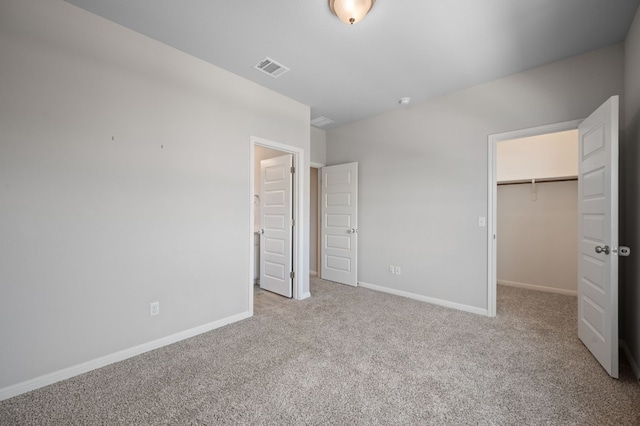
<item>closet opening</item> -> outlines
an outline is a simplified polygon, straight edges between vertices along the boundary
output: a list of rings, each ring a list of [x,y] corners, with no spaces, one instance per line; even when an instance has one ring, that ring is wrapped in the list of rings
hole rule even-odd
[[[497,311],[497,286],[514,287],[573,296],[577,296],[578,266],[578,128],[580,120],[489,136],[489,178],[488,279],[488,316],[495,316]]]
[[[498,142],[496,154],[497,194],[496,220],[497,224],[497,284],[507,286],[577,296],[578,264],[578,130],[567,131]]]

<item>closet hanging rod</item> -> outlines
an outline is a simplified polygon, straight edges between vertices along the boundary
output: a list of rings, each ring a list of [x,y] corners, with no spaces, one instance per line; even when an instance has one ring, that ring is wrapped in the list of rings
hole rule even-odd
[[[568,181],[577,181],[579,176],[564,176],[566,177],[544,178],[536,178],[535,183],[559,182]],[[532,179],[527,180],[523,179],[521,180],[517,180],[497,182],[497,185],[509,185],[530,184],[534,181]]]

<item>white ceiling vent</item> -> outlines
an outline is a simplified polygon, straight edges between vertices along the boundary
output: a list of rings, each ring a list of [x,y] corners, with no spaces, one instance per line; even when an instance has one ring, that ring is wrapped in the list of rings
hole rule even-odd
[[[320,116],[310,121],[310,124],[316,127],[321,127],[334,123],[334,121],[330,119],[323,116]]]
[[[264,59],[252,67],[274,78],[277,78],[283,74],[289,71],[290,69],[268,57],[265,57]]]

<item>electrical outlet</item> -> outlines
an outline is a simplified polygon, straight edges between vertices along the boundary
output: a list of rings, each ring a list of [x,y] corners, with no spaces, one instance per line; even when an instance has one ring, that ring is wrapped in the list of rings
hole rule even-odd
[[[160,311],[160,309],[159,302],[154,302],[150,303],[150,316],[154,316],[159,315]]]
[[[391,274],[395,274],[395,267],[392,265],[390,265],[389,268],[389,273]]]
[[[396,266],[395,269],[395,274],[399,276],[401,275],[401,268],[400,266]]]

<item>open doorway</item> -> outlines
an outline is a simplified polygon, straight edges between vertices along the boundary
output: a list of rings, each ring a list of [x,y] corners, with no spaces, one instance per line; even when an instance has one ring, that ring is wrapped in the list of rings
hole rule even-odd
[[[573,296],[577,296],[578,256],[578,130],[570,130],[498,142],[496,152],[497,207],[496,211],[497,233],[497,284],[501,285]]]
[[[489,224],[488,233],[487,316],[496,316],[497,265],[496,258],[496,229],[497,183],[496,158],[497,144],[501,141],[562,131],[578,129],[578,263],[577,304],[578,336],[611,377],[617,378],[619,373],[618,306],[618,255],[625,256],[629,254],[628,247],[618,246],[618,178],[619,96],[612,96],[585,119],[518,131],[488,136],[488,206]]]
[[[310,293],[305,288],[308,282],[308,277],[305,281],[304,275],[308,273],[305,246],[303,229],[306,221],[304,203],[305,193],[304,189],[308,171],[300,167],[304,162],[304,149],[256,137],[250,137],[250,224],[249,228],[250,234],[250,256],[248,304],[250,314],[253,315],[254,299],[254,287],[259,271],[256,267],[259,261],[255,253],[259,248],[256,243],[256,234],[260,229],[256,220],[256,210],[260,210],[260,190],[256,191],[256,178],[260,176],[256,171],[256,164],[260,164],[260,160],[256,161],[256,152],[259,156],[291,155],[291,169],[294,174],[292,178],[292,193],[291,208],[292,218],[296,221],[291,223],[291,271],[284,271],[291,276],[292,298],[300,300],[310,297]]]
[[[489,198],[488,209],[488,271],[487,312],[488,316],[496,316],[496,296],[498,280],[498,245],[497,234],[498,226],[497,222],[498,198],[498,173],[497,160],[498,144],[503,143],[508,147],[508,141],[520,140],[526,138],[532,138],[562,132],[575,132],[582,120],[573,121],[504,133],[490,136],[488,143],[489,160],[488,193]],[[518,184],[524,181],[528,182],[517,186],[504,185],[502,192],[506,193],[510,192],[521,198],[525,195],[530,200],[534,202],[533,198],[537,198],[541,180],[556,178],[572,178],[577,172],[555,172],[544,171],[540,176],[531,176],[531,170],[524,168],[521,163],[513,165],[512,174],[506,173],[507,177],[501,176],[502,183]],[[511,284],[518,283],[518,281],[504,280]],[[529,174],[517,175],[523,171]],[[537,284],[542,282],[536,279]],[[531,269],[526,273],[531,274]],[[577,162],[577,151],[575,157]],[[541,285],[539,287],[550,287]],[[545,198],[546,202],[551,201]],[[538,203],[538,208],[542,203]]]

